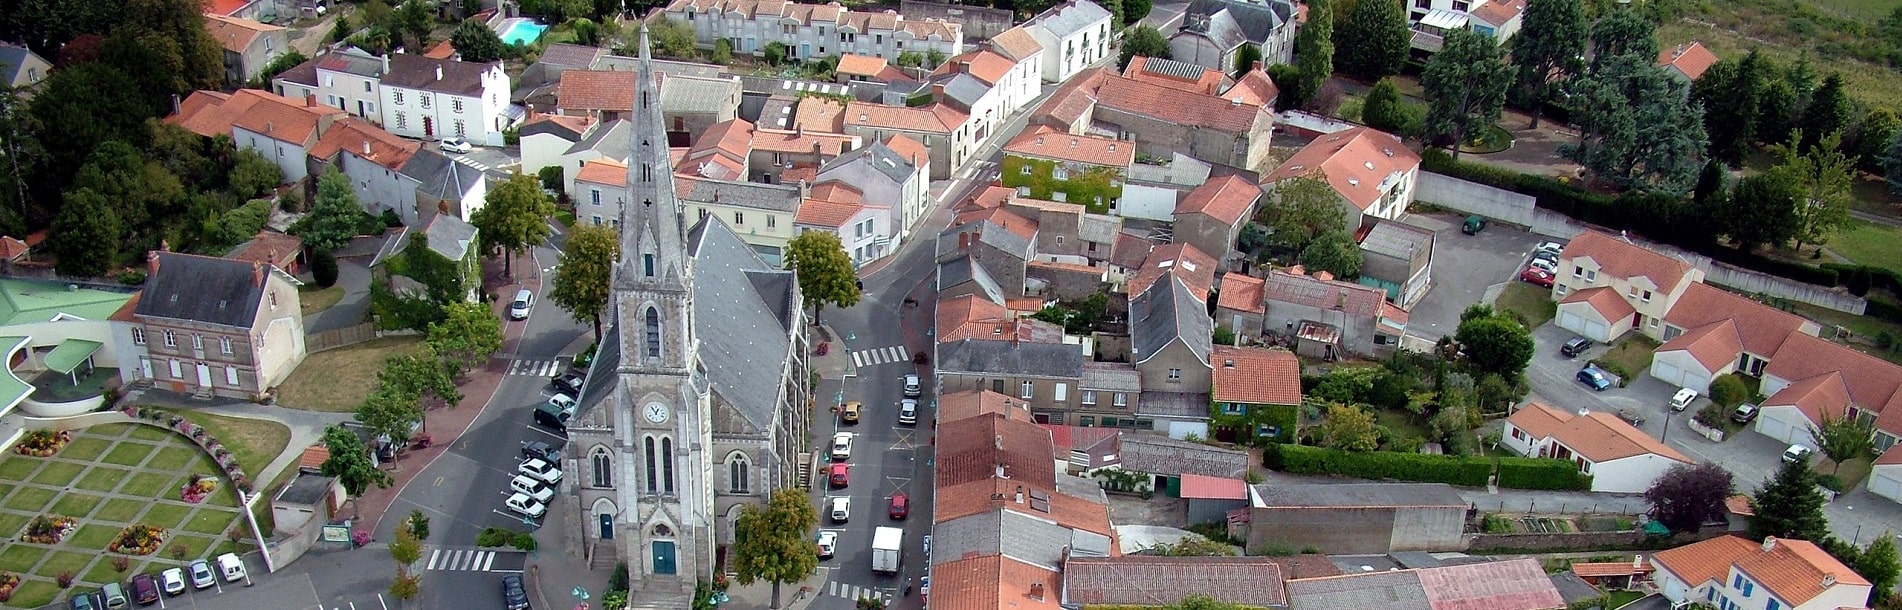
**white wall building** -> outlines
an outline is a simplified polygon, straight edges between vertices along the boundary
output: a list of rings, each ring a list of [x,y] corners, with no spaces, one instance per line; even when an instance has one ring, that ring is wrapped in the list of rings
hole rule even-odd
[[[894,62],[901,54],[909,52],[923,56],[935,51],[946,58],[963,52],[962,24],[932,19],[907,20],[895,11],[868,12],[845,10],[839,3],[813,4],[787,2],[763,3],[750,0],[676,0],[662,10],[667,18],[693,26],[700,47],[711,48],[720,39],[728,40],[734,52],[761,55],[770,42],[784,43],[791,59],[804,60],[847,54],[878,56]]]
[[[1722,536],[1659,552],[1652,556],[1652,562],[1658,569],[1651,576],[1660,594],[1673,603],[1700,603],[1719,608],[1742,610],[1830,610],[1868,607],[1872,584],[1811,541],[1769,538],[1760,543],[1733,536]]]
[[[1043,48],[1043,80],[1050,82],[1062,82],[1095,63],[1109,57],[1112,13],[1089,0],[1068,0],[1063,3],[1046,10],[1023,25]]]
[[[1593,477],[1592,492],[1643,493],[1656,478],[1675,466],[1693,464],[1691,460],[1612,414],[1586,411],[1571,413],[1534,402],[1523,407],[1507,419],[1501,443],[1524,456],[1570,460],[1578,465],[1580,471]]]
[[[383,124],[380,85],[382,76],[389,71],[388,58],[373,56],[353,47],[320,55],[278,75],[273,80],[274,91],[281,96],[299,99],[315,94],[319,103],[343,110],[351,115],[378,125]]]
[[[389,71],[382,77],[380,98],[383,108],[383,127],[396,135],[433,141],[451,137],[462,137],[475,145],[504,146],[503,131],[511,125],[507,112],[510,82],[499,61],[485,64],[394,53],[388,59]]]

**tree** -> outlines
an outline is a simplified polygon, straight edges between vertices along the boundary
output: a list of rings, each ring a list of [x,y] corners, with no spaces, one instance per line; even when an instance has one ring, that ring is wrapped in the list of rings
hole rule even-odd
[[[430,532],[430,520],[428,516],[419,509],[414,509],[405,522],[405,528],[416,540],[421,541],[428,539]]]
[[[1362,262],[1362,256],[1358,245],[1347,232],[1330,230],[1315,237],[1300,253],[1300,261],[1311,269],[1329,272],[1340,278],[1346,279],[1358,277]]]
[[[771,608],[780,609],[780,586],[784,584],[800,582],[817,567],[817,557],[807,536],[817,523],[816,511],[803,492],[793,489],[780,489],[773,492],[766,506],[744,505],[736,524],[734,538],[729,554],[736,582],[744,586],[763,579],[772,585]]]
[[[420,575],[414,574],[398,574],[388,588],[388,592],[396,599],[407,601],[416,597],[420,591]]]
[[[429,36],[434,24],[431,3],[424,0],[406,0],[394,11],[395,30],[411,39],[414,43],[414,52],[421,52],[429,43]]]
[[[1882,535],[1878,536],[1860,555],[1854,565],[1855,572],[1871,582],[1873,591],[1878,593],[1880,599],[1890,596],[1896,585],[1899,572],[1902,572],[1902,560],[1899,560],[1893,534],[1886,531]]]
[[[613,268],[620,255],[619,234],[612,228],[601,226],[577,225],[565,242],[561,258],[556,268],[548,298],[573,316],[576,321],[592,322],[596,337],[602,336],[601,315],[606,310]]]
[[[1857,158],[1858,167],[1874,172],[1882,172],[1882,163],[1888,142],[1902,125],[1894,113],[1885,108],[1877,108],[1868,112],[1859,123],[1854,141],[1845,140],[1844,146],[1845,152]]]
[[[789,48],[785,43],[777,41],[772,41],[765,45],[763,51],[763,58],[768,65],[776,66],[782,65],[790,54]]]
[[[355,418],[368,430],[395,443],[407,442],[413,430],[422,422],[423,414],[416,398],[389,387],[381,387],[370,394],[354,411]]]
[[[1889,139],[1884,147],[1884,151],[1880,163],[1885,180],[1889,185],[1891,194],[1902,196],[1902,130],[1897,130]]]
[[[1332,39],[1333,31],[1331,2],[1327,0],[1311,0],[1306,4],[1309,8],[1306,22],[1302,24],[1294,41],[1295,65],[1299,69],[1298,86],[1293,98],[1287,102],[1287,108],[1307,107],[1313,101],[1334,70],[1333,58],[1334,50]],[[1291,92],[1283,91],[1280,95],[1287,96]],[[1238,65],[1238,71],[1249,69]]]
[[[1153,0],[1122,0],[1124,11],[1122,26],[1133,25],[1145,17],[1150,13],[1153,6]]]
[[[326,428],[322,440],[329,456],[320,464],[320,474],[329,477],[335,477],[352,498],[358,497],[372,485],[386,489],[392,482],[391,474],[376,467],[364,442],[357,434],[339,425],[331,425]]]
[[[1417,133],[1421,117],[1414,107],[1402,100],[1398,90],[1390,78],[1382,78],[1373,85],[1363,103],[1362,110],[1362,118],[1364,123],[1376,129],[1404,137],[1410,137]]]
[[[723,65],[730,63],[732,60],[732,44],[727,38],[720,38],[715,40],[712,51],[710,55],[710,59],[713,63]]]
[[[1758,489],[1751,501],[1752,515],[1749,522],[1749,532],[1752,538],[1776,537],[1820,541],[1827,535],[1827,522],[1822,510],[1825,499],[1817,486],[1816,476],[1805,461],[1785,461],[1774,477]]]
[[[696,35],[692,26],[669,18],[663,18],[647,26],[654,53],[672,58],[692,58],[696,44]],[[630,56],[638,55],[638,50],[624,50],[623,53]]]
[[[552,231],[546,220],[557,212],[554,203],[540,187],[538,178],[517,172],[510,175],[506,181],[490,190],[486,197],[484,206],[471,214],[471,224],[478,228],[478,234],[486,249],[503,251],[506,272],[512,277],[512,256],[547,239]]]
[[[1694,82],[1691,91],[1692,100],[1704,106],[1706,113],[1705,125],[1710,141],[1709,154],[1733,165],[1741,161],[1757,134],[1757,125],[1769,74],[1775,67],[1754,50],[1739,60],[1723,60],[1712,66]]]
[[[1121,44],[1118,66],[1118,70],[1125,69],[1135,56],[1140,56],[1164,59],[1170,59],[1173,52],[1168,41],[1155,27],[1144,25],[1135,28],[1126,35]]]
[[[31,180],[42,193],[53,194],[64,191],[98,146],[111,141],[141,145],[148,136],[142,121],[160,114],[153,102],[140,96],[137,82],[120,69],[100,62],[90,62],[51,71],[26,108],[37,140],[44,146],[45,154]]]
[[[1334,65],[1341,71],[1366,81],[1373,81],[1399,74],[1411,50],[1411,34],[1403,5],[1398,2],[1364,1],[1356,2],[1346,19],[1335,28],[1334,47],[1336,51]]]
[[[1545,105],[1560,91],[1564,80],[1582,71],[1588,27],[1581,0],[1538,0],[1527,4],[1520,31],[1513,36],[1511,60],[1515,68],[1514,87],[1518,101],[1531,114],[1531,128],[1536,129]]]
[[[1842,132],[1835,130],[1820,140],[1808,144],[1804,153],[1799,155],[1795,145],[1773,145],[1769,151],[1782,157],[1782,162],[1778,167],[1790,172],[1803,194],[1793,208],[1797,223],[1793,237],[1798,248],[1805,244],[1821,244],[1835,233],[1850,226],[1853,222],[1850,212],[1853,202],[1854,160],[1841,151]],[[1809,140],[1807,135],[1791,137],[1792,142]]]
[[[441,358],[426,344],[419,353],[398,356],[388,359],[383,370],[378,373],[379,386],[394,395],[407,397],[408,401],[423,406],[423,410],[438,407],[455,408],[463,397],[455,383],[456,365]]]
[[[1229,544],[1208,539],[1200,535],[1191,534],[1183,537],[1174,542],[1158,542],[1148,548],[1159,555],[1179,557],[1190,556],[1233,556],[1238,554],[1233,546]]]
[[[401,275],[412,279],[423,287],[425,299],[432,305],[438,307],[464,301],[470,289],[466,284],[464,261],[452,260],[431,249],[426,239],[410,239],[399,255]]]
[[[1600,58],[1584,78],[1575,79],[1572,98],[1573,118],[1580,128],[1580,141],[1561,145],[1560,153],[1582,164],[1602,178],[1629,189],[1653,189],[1681,195],[1694,185],[1704,152],[1709,148],[1700,107],[1686,102],[1685,86],[1646,57],[1626,55],[1613,58]]]
[[[1630,55],[1645,58],[1658,58],[1658,46],[1655,36],[1656,24],[1647,16],[1638,11],[1626,10],[1616,10],[1600,18],[1591,28],[1590,40],[1594,58],[1594,68],[1603,60],[1625,55]]]
[[[103,195],[86,188],[65,194],[64,204],[51,226],[53,241],[52,248],[56,258],[55,268],[60,274],[82,277],[94,277],[103,275],[121,260],[122,228],[118,216]]]
[[[1730,175],[1728,169],[1721,160],[1712,157],[1704,166],[1692,191],[1692,202],[1698,206],[1707,206],[1717,204],[1729,192]]]
[[[1832,461],[1832,474],[1839,469],[1841,462],[1866,455],[1873,450],[1875,430],[1872,419],[1849,417],[1837,417],[1824,410],[1821,415],[1818,423],[1810,428],[1810,437],[1820,451]]]
[[[1497,373],[1506,378],[1517,378],[1527,365],[1534,351],[1531,333],[1519,322],[1503,312],[1496,312],[1489,315],[1462,321],[1457,328],[1455,339],[1463,349],[1469,361],[1481,372]]]
[[[503,342],[501,323],[486,305],[478,303],[454,303],[443,307],[444,318],[429,325],[426,335],[426,342],[435,353],[458,367],[455,375],[460,375],[460,371],[474,367],[488,360],[490,355],[500,350]]]
[[[1734,192],[1712,218],[1717,227],[1744,251],[1749,252],[1763,245],[1781,245],[1795,236],[1798,222],[1795,206],[1805,196],[1798,179],[1787,169],[1778,167],[1764,173],[1746,177],[1739,182]]]
[[[364,212],[352,188],[348,177],[335,171],[328,171],[318,179],[317,194],[310,213],[291,227],[290,233],[304,239],[306,245],[316,251],[332,251],[345,245],[357,235]]]
[[[233,159],[233,165],[228,175],[228,180],[232,191],[240,197],[247,198],[256,197],[283,182],[283,175],[277,165],[252,149],[241,149],[236,152]]]
[[[311,256],[311,267],[313,278],[319,288],[328,288],[335,285],[339,274],[338,263],[334,255],[327,251],[316,251]]]
[[[1452,137],[1454,159],[1458,160],[1460,147],[1472,136],[1495,124],[1503,107],[1505,92],[1512,78],[1511,68],[1502,62],[1500,52],[1493,38],[1465,30],[1448,32],[1444,48],[1430,59],[1420,80],[1429,100],[1429,108],[1423,129],[1428,141],[1445,136]],[[1363,4],[1390,4],[1385,1]]]
[[[389,544],[389,552],[397,564],[399,573],[404,574],[409,573],[409,567],[421,558],[422,546],[411,530],[406,527],[398,527],[395,531],[395,540]]]
[[[1270,228],[1272,242],[1297,253],[1305,248],[1322,233],[1346,231],[1345,221],[1339,207],[1339,196],[1326,181],[1325,175],[1317,168],[1313,173],[1274,182],[1271,203],[1260,210],[1256,220]]]
[[[1643,494],[1652,507],[1652,515],[1665,526],[1676,532],[1694,531],[1704,523],[1723,520],[1727,512],[1726,501],[1734,491],[1732,474],[1717,464],[1707,462],[1693,465],[1685,464],[1676,465],[1655,480]]]
[[[1234,603],[1220,601],[1208,595],[1198,593],[1184,597],[1179,603],[1163,606],[1164,610],[1245,610],[1244,606]]]
[[[790,241],[785,252],[785,265],[794,271],[802,293],[813,307],[813,323],[818,324],[821,309],[828,303],[841,307],[849,307],[858,303],[861,297],[854,265],[835,233],[814,231],[801,234]]]
[[[507,46],[497,33],[480,21],[472,20],[465,20],[456,27],[450,38],[451,45],[464,61],[484,63],[492,62],[504,58],[508,51]]]
[[[1851,127],[1855,110],[1845,91],[1845,84],[1840,74],[1832,72],[1815,91],[1804,108],[1800,123],[1804,138],[1798,141],[1804,147],[1812,147],[1824,139],[1833,136],[1839,137]]]
[[[1105,9],[1111,13],[1112,19],[1110,22],[1112,29],[1121,29],[1121,24],[1125,23],[1124,13],[1124,9],[1122,0],[1106,0],[1100,4]]]
[[[1249,71],[1253,70],[1256,63],[1262,61],[1262,54],[1260,48],[1252,43],[1245,43],[1237,48],[1235,57],[1232,64],[1230,76],[1238,80],[1245,76]]]
[[[1360,452],[1372,451],[1378,447],[1379,435],[1373,416],[1357,406],[1342,404],[1334,404],[1329,407],[1317,429],[1317,433],[1323,445],[1330,448]]]

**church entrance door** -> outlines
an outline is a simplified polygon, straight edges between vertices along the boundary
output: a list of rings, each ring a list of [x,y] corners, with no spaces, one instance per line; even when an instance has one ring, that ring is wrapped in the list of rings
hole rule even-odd
[[[652,548],[654,559],[653,563],[654,567],[653,572],[657,574],[674,575],[676,571],[675,542],[669,541],[653,541]]]

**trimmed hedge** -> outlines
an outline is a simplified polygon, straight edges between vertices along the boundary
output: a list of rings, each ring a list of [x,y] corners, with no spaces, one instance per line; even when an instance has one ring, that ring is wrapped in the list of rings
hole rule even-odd
[[[1570,461],[1546,458],[1502,457],[1498,459],[1498,476],[1497,485],[1502,488],[1566,491],[1590,491],[1592,477],[1579,472],[1577,466]]]
[[[1298,474],[1317,474],[1338,475],[1357,478],[1446,483],[1461,486],[1479,487],[1487,485],[1493,468],[1489,459],[1469,457],[1390,452],[1353,452],[1296,445],[1280,445],[1280,454],[1287,472]]]

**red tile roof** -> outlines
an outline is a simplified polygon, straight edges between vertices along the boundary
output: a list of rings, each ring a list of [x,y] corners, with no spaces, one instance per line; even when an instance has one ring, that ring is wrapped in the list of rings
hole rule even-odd
[[[1004,146],[1005,153],[1044,159],[1067,161],[1126,170],[1134,162],[1135,146],[1131,143],[1113,139],[1064,133],[1046,126],[1039,126],[1021,133]]]
[[[269,32],[284,31],[283,27],[266,24],[256,21],[207,12],[204,16],[206,26],[210,34],[228,51],[242,55],[248,50],[257,37]]]
[[[1475,17],[1495,26],[1504,26],[1507,22],[1523,13],[1527,7],[1527,0],[1492,0],[1473,9],[1470,14]]]
[[[1893,446],[1888,450],[1885,451],[1872,463],[1877,466],[1902,464],[1902,449],[1898,449],[1897,446]]]
[[[942,343],[969,339],[1024,342],[1029,343],[1057,343],[1062,341],[1063,332],[1061,327],[1046,322],[1012,315],[1007,307],[973,294],[940,301],[935,316],[935,326],[938,341]]]
[[[1760,544],[1733,536],[1722,536],[1659,552],[1653,555],[1653,563],[1684,580],[1693,588],[1708,582],[1724,582],[1733,566],[1750,577],[1777,597],[1793,606],[1801,606],[1824,592],[1823,581],[1826,576],[1835,578],[1834,586],[1853,587],[1869,587],[1869,582],[1813,543],[1801,540],[1771,538]]]
[[[872,77],[882,72],[887,65],[887,61],[882,57],[853,54],[845,54],[840,56],[835,72],[839,74]]]
[[[30,248],[25,241],[10,236],[0,237],[0,259],[12,261],[18,259],[30,251]]]
[[[1634,427],[1611,413],[1600,412],[1572,413],[1534,402],[1520,409],[1508,418],[1507,422],[1537,439],[1551,438],[1571,449],[1574,453],[1599,463],[1648,454],[1652,454],[1687,464],[1694,463],[1682,454]]]
[[[346,152],[392,170],[400,169],[421,146],[419,142],[398,137],[357,117],[346,116],[333,123],[309,152],[309,156],[320,159],[330,159],[340,152]]]
[[[260,232],[228,254],[224,258],[243,261],[266,263],[285,268],[301,254],[304,243],[303,239],[296,236],[272,232],[267,230]]]
[[[1600,268],[1600,272],[1620,278],[1645,277],[1662,290],[1671,292],[1693,267],[1682,260],[1638,246],[1616,236],[1596,231],[1585,231],[1574,237],[1560,253],[1561,262],[1571,262],[1578,258],[1591,258]]]
[[[1245,134],[1257,128],[1259,123],[1270,110],[1216,96],[1196,93],[1131,79],[1107,73],[1096,93],[1098,105],[1117,109],[1177,124],[1207,128],[1235,134]]]
[[[997,610],[1001,608],[1016,610],[1060,610],[1061,576],[1055,572],[1000,555],[987,555],[939,563],[932,566],[933,588],[930,602],[934,610]],[[1043,583],[1041,600],[1031,598],[1030,584]]]
[[[735,119],[715,124],[697,138],[687,153],[681,170],[716,179],[744,180],[749,156],[753,148],[755,130],[753,124],[743,119]]]
[[[816,148],[821,156],[829,159],[858,146],[859,140],[857,136],[820,132],[804,132],[769,129],[757,129],[752,140],[752,149],[758,151],[797,154],[812,154]]]
[[[1632,315],[1636,310],[1613,287],[1601,286],[1574,291],[1560,300],[1560,305],[1582,302],[1586,303],[1608,322],[1616,322]]]
[[[899,130],[947,135],[955,131],[968,119],[967,115],[941,103],[914,108],[891,106],[861,102],[852,102],[846,108],[845,125]]]
[[[424,56],[433,59],[451,59],[456,53],[453,44],[450,40],[445,40],[433,45],[424,53]]]
[[[979,222],[989,222],[1028,240],[1034,240],[1038,229],[1038,223],[1007,209],[999,207],[995,208],[969,210],[957,215],[949,226],[956,227]]]
[[[885,139],[884,144],[902,157],[912,162],[915,167],[928,167],[930,156],[928,147],[914,139],[901,134],[893,134]]]
[[[1538,559],[1522,559],[1440,567],[1418,570],[1418,577],[1432,610],[1558,609],[1567,607],[1565,602],[1544,572]]]
[[[238,96],[212,91],[194,91],[181,103],[178,112],[166,117],[164,121],[205,137],[213,137],[220,135],[231,136],[231,125],[235,118],[260,99],[256,95],[243,92],[256,90],[241,89]]]
[[[1081,72],[1059,87],[1032,115],[1032,123],[1051,125],[1066,130],[1080,130],[1088,126],[1083,124],[1097,103],[1098,92],[1104,80],[1113,75],[1107,68]]]
[[[1293,353],[1282,349],[1269,349],[1215,345],[1210,351],[1210,363],[1213,369],[1211,397],[1215,402],[1280,405],[1298,405],[1302,401],[1300,361]]]
[[[1017,61],[1023,61],[1042,51],[1043,47],[1028,31],[1022,24],[1011,28],[992,38],[989,43],[991,49],[1005,56]]]
[[[1827,340],[1800,333],[1793,333],[1784,342],[1765,369],[1765,373],[1787,380],[1796,381],[1832,372],[1840,372],[1852,402],[1860,407],[1887,412],[1886,406],[1897,400],[1898,391],[1902,391],[1902,366]],[[1888,429],[1892,434],[1902,430]]]
[[[1686,45],[1680,45],[1675,48],[1662,49],[1657,59],[1657,65],[1671,67],[1691,80],[1696,80],[1713,65],[1719,61],[1718,57],[1698,42],[1694,41]]]
[[[818,199],[805,199],[796,212],[795,223],[836,229],[845,225],[855,216],[864,211],[865,207],[859,203],[829,201]]]
[[[1830,372],[1796,381],[1783,388],[1763,402],[1763,407],[1794,406],[1812,423],[1820,423],[1824,414],[1839,420],[1845,418],[1850,401],[1849,392],[1841,372]]]
[[[298,100],[249,89],[241,89],[233,94],[234,100],[242,96],[255,96],[259,98],[232,121],[232,126],[258,133],[279,141],[306,146],[314,144],[320,125],[347,115],[342,110],[317,104],[311,99]]]
[[[1656,348],[1655,353],[1683,350],[1689,353],[1708,371],[1716,372],[1735,359],[1744,350],[1735,320],[1725,319],[1691,329]]]
[[[831,180],[812,187],[811,191],[812,199],[819,199],[836,202],[860,204],[864,203],[862,190],[838,180]]]
[[[1383,197],[1382,184],[1397,175],[1416,170],[1421,162],[1420,156],[1407,148],[1396,136],[1366,127],[1356,127],[1343,131],[1320,136],[1289,158],[1261,181],[1266,184],[1298,176],[1311,176],[1316,172],[1323,173],[1328,184],[1346,200],[1362,210],[1368,209]]]
[[[637,72],[624,70],[618,71],[580,70],[569,69],[561,74],[557,92],[557,108],[564,112],[589,112],[596,111],[619,112],[631,112],[634,104],[634,92],[638,78]]]
[[[532,112],[530,118],[525,121],[524,126],[543,122],[552,122],[563,126],[577,134],[585,134],[591,126],[597,122],[595,118],[584,116],[570,116],[548,113]]]
[[[792,128],[808,132],[833,133],[843,133],[845,104],[834,99],[812,96],[799,99],[792,120]]]
[[[229,15],[250,4],[256,0],[209,0],[205,8],[208,13],[220,15]]]
[[[1051,449],[1052,443],[1048,431],[1026,418],[1009,417],[997,414],[988,414],[940,421],[937,436],[935,483],[940,490],[964,483],[991,480],[1001,466],[1012,483],[1043,490],[1054,489],[1055,475]]]
[[[616,187],[627,187],[626,179],[628,169],[625,164],[606,159],[597,159],[586,162],[582,165],[575,178],[576,182],[585,182]]]
[[[989,50],[980,49],[960,54],[948,59],[934,71],[933,75],[944,75],[962,72],[972,75],[987,84],[995,86],[1016,66],[1016,62],[1004,56]]]
[[[1224,99],[1239,100],[1244,104],[1256,106],[1271,107],[1277,98],[1279,93],[1278,88],[1264,70],[1253,70],[1245,75],[1226,91],[1221,94]]]
[[[1263,279],[1232,272],[1223,275],[1221,281],[1221,289],[1218,300],[1218,307],[1233,310],[1256,313],[1265,313],[1265,302],[1263,298],[1265,283]]]
[[[1195,213],[1204,214],[1226,225],[1235,226],[1248,216],[1255,203],[1260,199],[1262,192],[1260,187],[1251,181],[1232,174],[1210,180],[1190,191],[1174,211],[1176,215]]]
[[[1160,278],[1171,272],[1183,280],[1185,284],[1195,295],[1205,300],[1212,290],[1217,260],[1188,243],[1173,243],[1152,248],[1140,267],[1127,280],[1126,291],[1132,298],[1143,293]]]
[[[320,444],[307,447],[300,456],[298,465],[299,469],[320,470],[324,462],[328,460],[329,453],[326,447]]]
[[[1774,355],[1789,335],[1803,331],[1812,323],[1801,317],[1700,282],[1691,284],[1665,314],[1665,321],[1680,328],[1691,329],[1721,320],[1733,320],[1743,348],[1761,357]],[[1726,358],[1735,360],[1737,353],[1732,352]]]

